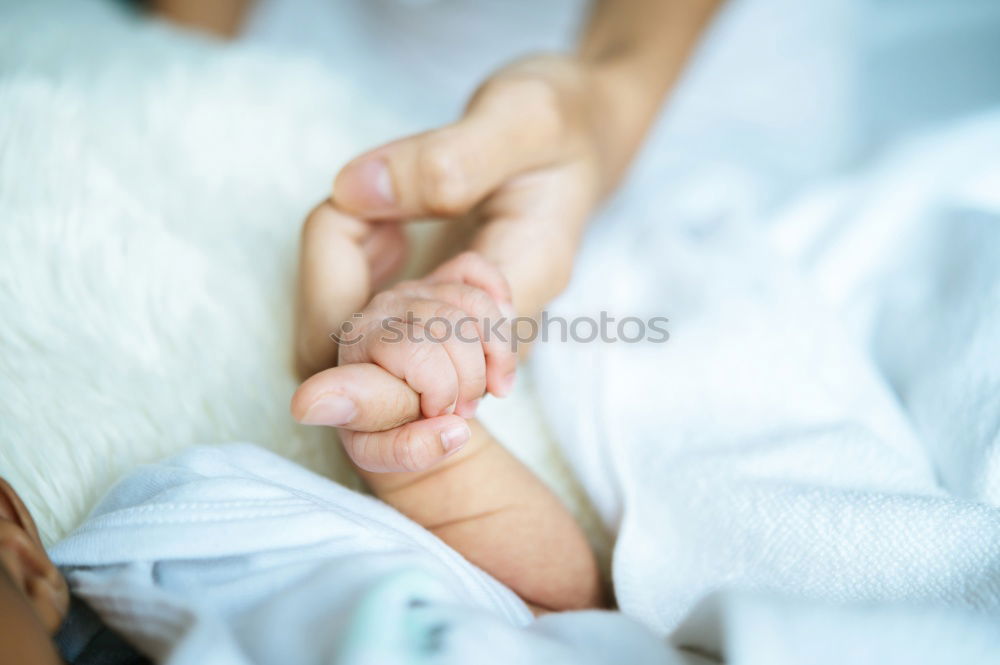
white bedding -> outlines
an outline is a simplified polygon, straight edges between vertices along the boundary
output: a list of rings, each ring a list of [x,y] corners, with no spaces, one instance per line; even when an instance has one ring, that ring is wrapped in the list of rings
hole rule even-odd
[[[197,446],[171,459],[138,468],[119,482],[83,525],[50,551],[71,584],[111,625],[156,662],[174,665],[324,665],[459,665],[476,664],[599,665],[623,660],[631,665],[674,665],[679,659],[647,629],[618,613],[596,611],[554,614],[536,621],[522,600],[427,531],[379,501],[351,491],[254,445]]]
[[[738,663],[997,662],[1000,594],[1000,386],[998,382],[1000,119],[987,114],[936,132],[934,126],[1000,100],[982,72],[996,52],[997,5],[973,0],[954,5],[930,2],[904,22],[899,3],[738,1],[724,14],[624,192],[610,205],[592,234],[571,290],[552,311],[669,316],[672,339],[662,346],[549,346],[539,350],[533,375],[558,441],[600,515],[604,538],[616,532],[615,585],[623,609],[676,642]],[[326,473],[339,469],[328,435],[292,424],[285,403],[294,386],[288,364],[291,279],[298,222],[341,161],[356,151],[447,114],[461,98],[457,82],[443,100],[402,119],[382,114],[353,85],[365,71],[323,71],[310,59],[245,44],[229,51],[156,28],[135,29],[98,0],[29,3],[1,2],[0,40],[8,66],[0,76],[0,370],[0,471],[24,495],[49,543],[69,531],[123,471],[198,442],[251,440]],[[486,421],[582,512],[587,513],[524,395],[507,404],[485,405]],[[938,54],[919,87],[936,89],[946,109],[875,94],[904,80],[906,69],[869,68],[856,59],[876,53],[901,62],[917,52]],[[926,130],[872,167],[830,176],[901,136],[881,131],[890,123],[904,133]],[[773,37],[766,49],[757,37],[765,24]]]
[[[854,644],[872,644],[872,654],[890,653],[901,634],[881,629],[877,608],[989,613],[991,619],[943,620],[941,625],[965,626],[909,662],[935,662],[964,643],[973,625],[981,632],[974,658],[954,662],[994,662],[1000,655],[1000,460],[1000,273],[1000,114],[994,113],[907,146],[871,171],[846,182],[806,189],[799,200],[762,217],[748,210],[700,215],[678,211],[673,193],[720,189],[735,167],[718,163],[693,178],[677,173],[656,201],[619,207],[594,230],[570,291],[549,309],[555,315],[668,316],[672,338],[665,344],[549,344],[539,348],[533,367],[539,393],[563,449],[610,531],[616,533],[613,574],[620,607],[667,635],[678,629],[698,604],[718,591],[789,599],[787,604],[868,605],[856,621],[845,615]],[[740,621],[771,620],[744,598],[728,624],[711,635],[683,628],[673,636],[678,642],[717,652]],[[837,643],[819,619],[791,636],[790,654]],[[757,655],[741,641],[734,662],[787,662]]]

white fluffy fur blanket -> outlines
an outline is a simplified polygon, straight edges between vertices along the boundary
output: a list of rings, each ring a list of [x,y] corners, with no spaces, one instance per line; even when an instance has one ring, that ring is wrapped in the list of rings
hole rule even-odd
[[[352,478],[329,431],[297,426],[288,415],[288,400],[296,384],[291,369],[291,306],[299,225],[308,209],[327,192],[333,175],[346,158],[399,132],[401,123],[333,74],[308,62],[238,45],[220,45],[133,17],[111,2],[97,0],[0,1],[0,323],[0,471],[23,495],[49,543],[76,525],[108,486],[130,467],[200,442],[253,441],[349,484]],[[582,506],[581,495],[547,436],[524,385],[510,399],[484,405],[483,418],[572,505]]]
[[[67,532],[123,470],[193,443],[235,440],[256,441],[319,470],[330,471],[335,449],[322,432],[296,426],[288,415],[287,400],[295,386],[290,370],[290,310],[298,225],[311,202],[321,198],[337,165],[372,137],[371,110],[360,109],[349,89],[305,64],[213,44],[132,18],[110,2],[78,1],[4,4],[0,24],[3,66],[0,78],[0,337],[0,470],[23,494],[49,542]]]

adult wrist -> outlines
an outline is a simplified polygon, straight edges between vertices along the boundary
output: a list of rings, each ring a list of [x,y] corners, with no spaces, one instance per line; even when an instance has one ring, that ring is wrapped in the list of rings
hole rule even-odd
[[[589,89],[590,123],[602,170],[602,197],[608,195],[617,186],[642,142],[648,127],[660,106],[660,98],[626,62],[616,59],[598,60],[582,61],[586,69]]]

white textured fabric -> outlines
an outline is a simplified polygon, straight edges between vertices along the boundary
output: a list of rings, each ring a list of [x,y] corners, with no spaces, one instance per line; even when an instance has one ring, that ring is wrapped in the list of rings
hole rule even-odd
[[[696,609],[675,634],[675,641],[699,645],[700,651],[717,656],[724,653],[724,662],[730,665],[775,665],[808,663],[812,665],[898,665],[957,663],[983,665],[996,662],[1000,647],[1000,632],[997,628],[997,615],[961,610],[899,604],[836,604],[809,602],[765,595],[731,594],[711,596]]]
[[[862,612],[849,608],[803,610],[805,633],[773,636],[786,621],[784,600],[731,601],[712,637],[677,637],[740,662],[781,663],[768,648],[846,643],[837,631],[816,632],[836,616],[865,645],[905,629],[939,635],[937,647],[974,647],[983,622],[952,610],[996,607],[996,500],[995,338],[995,271],[997,185],[985,158],[971,171],[963,154],[940,161],[950,145],[988,156],[996,134],[972,125],[964,142],[951,135],[921,148],[916,178],[905,153],[870,180],[849,180],[810,190],[772,220],[774,246],[761,237],[760,208],[826,168],[862,154],[869,138],[926,124],[934,113],[968,110],[996,93],[997,5],[991,0],[892,2],[746,0],[730,2],[668,111],[661,135],[592,240],[564,309],[616,306],[622,313],[671,316],[674,339],[661,349],[543,350],[539,359],[548,412],[610,531],[622,526],[615,576],[623,606],[661,631],[671,631],[712,588],[748,588],[835,601],[930,603],[944,609]],[[0,96],[0,351],[0,471],[23,493],[49,541],[68,530],[121,471],[195,442],[252,439],[321,470],[332,467],[322,435],[295,427],[287,416],[289,299],[296,226],[343,158],[382,139],[451,118],[475,82],[442,75],[431,92],[404,65],[423,50],[419,40],[401,43],[377,67],[369,61],[310,63],[246,47],[229,49],[125,21],[109,2],[2,2]],[[412,113],[405,119],[377,120],[382,103]],[[360,97],[346,81],[379,81]],[[315,20],[316,42],[339,43]],[[364,45],[376,50],[386,37],[375,28]],[[385,13],[386,1],[354,4]],[[534,41],[557,46],[564,34]]]
[[[677,93],[627,187],[607,209],[588,240],[568,293],[549,309],[553,315],[669,316],[672,339],[664,345],[547,344],[534,357],[536,384],[553,431],[615,541],[613,577],[620,608],[681,643],[736,663],[867,662],[996,662],[1000,657],[1000,470],[1000,204],[1000,116],[1000,86],[982,75],[1000,55],[1000,6],[972,1],[960,3],[799,3],[801,10],[770,14],[778,26],[798,15],[798,30],[773,32],[766,18],[780,3],[734,2]],[[741,68],[733,59],[761,34],[782,34],[758,55],[745,50],[746,62],[772,66],[725,86]],[[872,167],[856,166],[880,148],[903,142]],[[814,109],[803,92],[825,100]]]
[[[609,530],[618,534],[613,560],[614,584],[621,609],[664,633],[672,633],[698,603],[717,590],[740,591],[833,604],[899,605],[901,612],[874,610],[868,622],[840,607],[802,622],[818,649],[849,633],[855,645],[885,646],[899,640],[899,624],[917,631],[940,613],[959,612],[938,631],[938,645],[905,662],[951,662],[948,649],[980,634],[976,663],[1000,659],[1000,592],[1000,437],[1000,208],[988,193],[1000,187],[1000,116],[995,112],[906,144],[868,172],[804,189],[786,208],[770,209],[732,194],[725,185],[737,181],[767,189],[771,172],[713,158],[684,172],[661,173],[670,183],[655,199],[634,203],[627,196],[609,211],[588,242],[569,292],[550,309],[555,316],[669,316],[671,339],[665,344],[550,343],[537,349],[534,374],[554,432]],[[727,614],[713,640],[694,639],[693,646],[723,650],[737,663],[825,662],[814,658],[775,659],[762,640],[730,638],[749,622],[777,623],[764,602]],[[719,193],[711,204],[687,205],[706,191]],[[992,617],[964,621],[962,612],[987,612]]]
[[[64,570],[74,592],[80,594],[116,629],[157,662],[175,665],[309,664],[373,665],[499,663],[592,664],[628,661],[637,665],[674,665],[678,657],[647,630],[619,614],[607,612],[568,613],[534,622],[528,608],[508,589],[472,565],[430,533],[381,502],[349,490],[253,445],[198,446],[168,461],[141,467],[117,484],[81,527],[51,550],[52,559]]]

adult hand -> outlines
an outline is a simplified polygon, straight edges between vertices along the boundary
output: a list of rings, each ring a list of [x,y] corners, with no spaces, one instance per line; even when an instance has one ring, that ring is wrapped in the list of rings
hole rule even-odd
[[[469,246],[498,267],[509,281],[517,314],[533,316],[566,285],[585,222],[601,198],[615,186],[638,149],[666,93],[676,78],[720,0],[597,0],[575,56],[535,56],[503,68],[484,83],[470,101],[464,117],[452,125],[386,144],[348,162],[334,182],[332,204],[324,204],[310,219],[304,232],[298,311],[298,353],[300,373],[307,375],[333,365],[337,351],[327,335],[368,302],[374,287],[368,271],[394,262],[383,257],[403,252],[397,221],[426,217],[475,219],[480,223]],[[335,227],[361,221],[369,228],[355,233],[364,239],[367,258],[350,267],[330,260],[328,249],[344,240]]]
[[[477,254],[468,251],[448,261],[421,280],[402,282],[376,296],[356,318],[356,323],[341,338],[338,366],[321,372],[307,379],[292,398],[292,413],[301,423],[339,427],[345,449],[357,467],[370,472],[422,471],[463,446],[471,434],[463,419],[471,417],[485,392],[504,397],[512,387],[517,362],[501,310],[510,303],[508,285],[500,272]]]
[[[337,351],[328,334],[365,305],[376,288],[381,266],[399,267],[406,249],[399,222],[424,218],[473,219],[479,223],[468,247],[495,265],[509,282],[515,311],[506,313],[533,316],[566,285],[584,223],[614,174],[600,167],[615,161],[602,159],[596,120],[601,117],[598,87],[587,68],[573,57],[541,56],[514,63],[491,77],[473,97],[463,118],[451,125],[389,143],[353,159],[337,174],[331,199],[315,209],[304,227],[300,270],[297,355],[300,374],[306,376],[334,365]],[[366,256],[362,257],[346,245],[362,242]]]
[[[360,156],[348,163],[335,179],[332,199],[336,208],[365,220],[405,220],[431,217],[451,219],[473,217],[480,224],[470,247],[497,265],[510,282],[518,313],[533,315],[566,285],[583,225],[609,183],[611,175],[603,170],[599,137],[600,96],[588,69],[572,57],[540,56],[516,62],[490,77],[472,97],[464,117],[454,124],[389,143]]]

